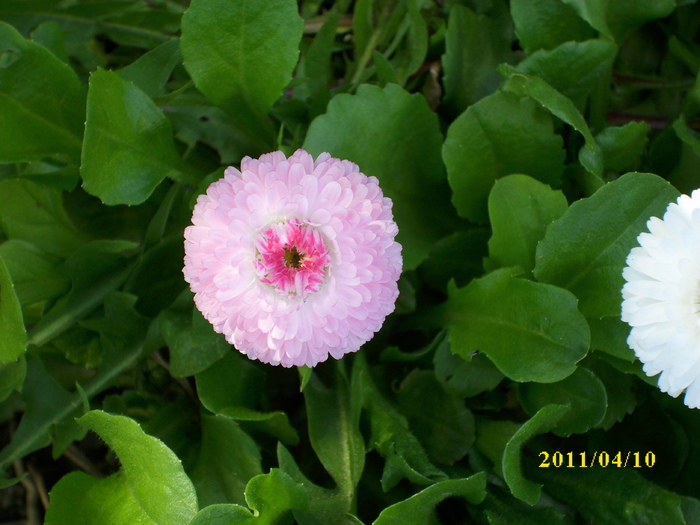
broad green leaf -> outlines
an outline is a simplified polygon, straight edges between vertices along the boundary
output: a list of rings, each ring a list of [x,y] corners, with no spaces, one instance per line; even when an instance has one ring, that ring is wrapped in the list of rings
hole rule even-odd
[[[342,361],[336,364],[336,383],[330,387],[325,386],[318,378],[316,374],[312,375],[303,392],[307,412],[309,440],[321,463],[337,484],[338,490],[347,501],[349,511],[354,492],[364,467],[365,455],[364,441],[359,429],[359,421],[361,405],[360,395],[355,395],[346,377],[341,373]]]
[[[674,11],[677,3],[673,0],[561,0],[574,8],[579,15],[602,34],[620,43],[633,31],[649,21],[666,17]]]
[[[556,285],[569,290],[579,298],[581,311],[588,317],[618,316],[620,311],[621,291],[623,283],[622,273],[628,253],[636,243],[636,239],[651,216],[662,216],[669,202],[677,198],[678,192],[667,182],[655,175],[646,173],[629,173],[604,186],[589,198],[575,202],[561,218],[550,225],[544,238],[538,246],[534,274],[539,281]]]
[[[132,273],[124,286],[125,291],[139,296],[138,309],[146,315],[154,317],[166,308],[168,308],[187,287],[183,279],[182,269],[184,254],[184,246],[181,228],[177,233],[168,236],[147,249],[139,258]]]
[[[117,71],[120,77],[131,82],[150,97],[156,97],[165,94],[165,86],[175,68],[181,61],[178,38],[168,41],[145,54],[127,66]]]
[[[546,384],[538,383],[524,383],[519,385],[518,396],[523,407],[531,416],[545,406],[552,403],[566,405],[570,405],[570,409],[559,421],[552,431],[556,435],[566,437],[573,433],[582,434],[599,425],[605,416],[608,401],[604,384],[594,373],[583,367],[578,367],[575,372],[561,381]]]
[[[312,482],[302,473],[294,459],[286,448],[280,443],[277,448],[277,457],[280,468],[294,480],[298,486],[303,486],[308,500],[308,508],[303,510],[294,509],[294,518],[299,525],[325,525],[331,523],[339,525],[357,525],[357,521],[348,512],[348,504],[347,495],[338,490],[332,490],[320,487]]]
[[[566,42],[551,50],[540,50],[533,53],[517,65],[516,70],[523,73],[539,77],[562,94],[572,100],[580,112],[585,110],[588,96],[601,80],[609,76],[617,51],[617,45],[607,40],[593,39],[581,42]],[[566,9],[560,0],[554,0]]]
[[[61,192],[23,179],[9,179],[0,181],[0,228],[9,239],[27,241],[48,254],[65,257],[71,254],[86,241],[85,236],[77,230],[64,209]]]
[[[49,444],[55,426],[75,426],[72,418],[78,415],[84,405],[84,396],[89,399],[113,385],[117,378],[136,363],[141,357],[145,340],[142,332],[144,319],[138,316],[132,307],[137,298],[121,293],[116,293],[110,298],[105,299],[105,318],[93,320],[94,328],[100,326],[107,333],[111,331],[110,344],[105,345],[105,352],[98,373],[82,385],[82,392],[69,393],[47,372],[42,362],[38,357],[28,354],[27,365],[27,379],[22,391],[22,398],[25,405],[25,413],[11,442],[0,454],[0,470],[20,458]]]
[[[256,427],[269,433],[288,444],[296,444],[299,440],[296,430],[291,426],[286,413],[279,411],[266,412],[261,410],[265,389],[265,378],[264,373],[236,350],[232,348],[224,357],[195,376],[198,394],[203,405],[212,412],[235,420],[255,422]]]
[[[0,162],[5,163],[39,160],[43,158],[60,156],[79,164],[85,111],[85,91],[74,71],[40,44],[25,40],[11,25],[0,21],[0,113],[3,121],[0,127]]]
[[[212,525],[250,523],[254,520],[251,512],[246,507],[236,504],[214,504],[206,507],[199,511],[188,525]]]
[[[87,117],[81,163],[81,174],[84,189],[107,204],[140,204],[148,198],[156,186],[166,177],[182,180],[189,180],[188,170],[177,152],[173,141],[171,124],[163,113],[143,91],[114,72],[99,69],[91,74],[87,100]]]
[[[468,109],[454,121],[448,130],[442,152],[453,194],[452,200],[460,215],[473,221],[486,222],[488,218],[487,207],[487,197],[495,180],[509,174],[518,173],[525,174],[553,186],[557,186],[564,168],[564,154],[562,137],[554,134],[551,116],[530,98],[521,98],[512,93],[500,91],[482,99]]]
[[[626,416],[632,413],[637,405],[637,401],[635,393],[636,386],[636,382],[633,375],[622,373],[609,364],[600,359],[590,359],[585,363],[596,375],[602,382],[605,388],[607,400],[607,406],[604,418],[597,427],[607,430],[623,420]]]
[[[444,390],[431,370],[414,370],[402,382],[397,392],[397,401],[403,415],[407,418],[411,429],[433,460],[441,464],[452,465],[464,457],[475,439],[474,418],[471,412],[464,405],[463,400]]]
[[[431,463],[422,444],[410,430],[407,418],[380,393],[370,376],[366,361],[359,355],[354,361],[353,376],[362,384],[363,407],[369,411],[369,420],[371,429],[370,444],[386,460],[381,479],[382,490],[388,491],[404,478],[416,484],[429,485],[437,481],[443,480],[448,476]]]
[[[170,350],[170,372],[173,377],[184,377],[193,375],[205,370],[232,350],[230,344],[226,342],[223,335],[214,332],[212,325],[205,319],[197,308],[193,308],[191,312],[179,313],[164,310],[161,315],[161,328],[166,342]]]
[[[515,32],[523,49],[530,55],[540,49],[553,49],[566,42],[573,41],[582,41],[595,36],[593,29],[577,15],[573,9],[560,0],[511,0],[510,5],[511,14],[515,25]]]
[[[616,357],[630,362],[634,361],[636,358],[632,349],[628,346],[627,341],[631,328],[628,324],[622,321],[619,316],[606,317],[589,319],[589,326],[591,330],[591,348],[595,350],[599,350]]]
[[[26,375],[27,369],[26,359],[21,357],[16,361],[0,365],[0,402],[5,400],[11,395],[13,391],[21,392]]]
[[[574,372],[577,362],[585,356],[589,346],[590,336],[587,323],[577,308],[577,300],[571,293],[556,287],[513,277],[511,269],[502,269],[493,272],[485,277],[473,281],[466,287],[458,289],[451,285],[448,289],[448,300],[446,304],[446,314],[450,328],[450,340],[453,352],[468,360],[471,351],[478,350],[484,352],[503,374],[516,381],[554,382],[562,379]]]
[[[648,124],[641,122],[632,122],[620,127],[608,127],[595,136],[595,140],[602,154],[604,168],[606,172],[620,173],[620,172],[636,168],[640,165],[650,129]],[[593,154],[588,148],[582,148],[579,153],[583,165],[592,162],[590,158]]]
[[[25,384],[22,390],[22,400],[25,406],[25,412],[10,443],[0,453],[0,470],[3,470],[15,460],[50,444],[55,425],[79,414],[81,402],[63,388],[47,371],[40,359],[27,353],[27,367]]]
[[[538,242],[543,238],[547,227],[551,222],[562,216],[569,206],[562,191],[556,191],[530,177],[522,175],[509,175],[496,181],[489,195],[488,204],[492,235],[489,241],[489,257],[485,262],[487,269],[514,266],[518,266],[529,274],[535,266],[535,253]]]
[[[505,448],[510,440],[521,427],[519,423],[509,420],[495,420],[477,416],[477,431],[475,444],[475,448],[492,462],[494,472],[503,478],[503,461]]]
[[[603,166],[602,154],[593,137],[583,116],[570,99],[563,95],[539,77],[521,74],[515,68],[503,66],[499,69],[507,79],[504,89],[512,91],[521,96],[529,96],[538,102],[555,116],[571,126],[582,134],[585,140],[586,147],[592,154],[587,157],[579,157],[584,167],[591,173],[598,177],[602,176]]]
[[[476,15],[470,8],[456,4],[451,8],[445,42],[445,53],[441,59],[445,71],[443,81],[445,96],[441,105],[452,114],[459,115],[469,106],[485,96],[490,94],[501,84],[501,78],[495,67],[511,58],[511,43],[500,30],[499,22],[486,15]]]
[[[308,508],[308,498],[303,487],[296,483],[287,473],[279,469],[271,469],[270,473],[259,475],[250,480],[245,491],[245,498],[248,505],[254,512],[256,518],[255,523],[268,524],[277,523],[280,517],[289,510],[293,509],[303,511]]]
[[[46,520],[47,524],[73,523],[79,525],[98,522],[105,524],[149,523],[168,525],[188,524],[197,512],[197,500],[194,486],[183,470],[180,460],[159,440],[146,434],[134,420],[123,416],[112,415],[95,409],[81,417],[78,422],[85,427],[97,433],[118,456],[122,469],[116,474],[104,480],[94,480],[83,474],[69,475],[59,482],[52,493],[52,509]]]
[[[587,522],[604,522],[628,525],[646,523],[655,523],[673,525],[682,525],[687,523],[683,518],[681,507],[681,499],[677,494],[661,488],[646,479],[634,468],[620,468],[608,466],[608,468],[601,467],[568,469],[564,468],[552,468],[532,469],[539,480],[545,483],[545,490],[554,497],[578,509]]]
[[[29,332],[29,343],[40,346],[71,327],[73,323],[81,319],[100,305],[107,294],[119,288],[132,268],[127,264],[128,258],[125,253],[135,248],[135,244],[129,241],[111,240],[100,240],[87,243],[71,255],[65,262],[61,269],[63,274],[71,280],[71,291],[59,299],[55,304]]]
[[[20,304],[25,306],[55,298],[67,290],[69,286],[69,280],[57,272],[58,258],[43,252],[31,243],[21,240],[10,240],[0,244],[0,255],[4,260],[11,275]]]
[[[479,507],[484,513],[489,525],[559,525],[565,522],[563,512],[551,507],[539,506],[533,507],[510,496],[509,492],[500,490],[496,487],[490,486],[486,497]]]
[[[343,94],[335,96],[329,104],[327,113],[318,117],[312,122],[303,147],[314,156],[326,151],[335,157],[352,161],[368,176],[377,176],[384,195],[392,199],[394,218],[399,226],[397,241],[403,245],[404,269],[414,269],[426,256],[433,244],[451,229],[454,216],[448,200],[448,190],[440,157],[442,138],[437,117],[429,108],[425,98],[417,94],[411,95],[395,84],[389,84],[383,89],[368,85],[360,85],[356,95]]]
[[[0,366],[9,363],[17,361],[18,358],[24,354],[27,337],[21,308],[14,285],[9,272],[2,257],[0,255],[0,335]]]
[[[503,470],[504,478],[513,495],[517,498],[534,506],[540,499],[542,485],[528,480],[522,473],[521,462],[522,448],[529,439],[536,435],[548,432],[555,427],[570,408],[566,405],[549,404],[543,407],[530,419],[521,426],[509,440],[503,453]]]
[[[487,255],[487,242],[491,233],[489,228],[471,228],[466,231],[457,231],[439,240],[433,247],[427,259],[422,262],[417,271],[423,281],[434,289],[445,291],[449,281],[453,279],[458,286],[462,286],[468,283],[471,279],[483,275],[483,260]]]
[[[373,523],[373,525],[404,525],[408,523],[431,523],[437,519],[435,515],[435,507],[444,499],[457,496],[466,498],[469,503],[476,505],[480,504],[486,496],[486,475],[482,471],[468,478],[440,481],[405,500],[396,503],[384,509]]]
[[[59,59],[64,63],[69,64],[69,59],[66,50],[65,42],[61,27],[56,21],[48,21],[39,25],[32,31],[31,36],[32,41],[40,44],[49,50]]]
[[[240,130],[256,135],[261,148],[269,148],[272,142],[273,133],[266,115],[289,82],[298,57],[298,44],[301,38],[303,25],[296,2],[292,0],[243,0],[232,3],[227,0],[193,0],[183,16],[181,46],[185,67],[199,89],[213,103],[226,111]]]
[[[491,391],[503,380],[504,376],[487,356],[482,353],[477,353],[468,361],[452,353],[450,349],[449,341],[446,337],[444,344],[438,345],[433,360],[435,377],[444,385],[446,389],[464,398],[473,397],[484,392]]]
[[[202,438],[198,457],[190,472],[192,480],[197,490],[199,504],[201,508],[218,503],[245,503],[244,493],[246,485],[250,479],[262,473],[260,451],[254,440],[244,432],[236,422],[224,417],[203,415],[201,424]]]

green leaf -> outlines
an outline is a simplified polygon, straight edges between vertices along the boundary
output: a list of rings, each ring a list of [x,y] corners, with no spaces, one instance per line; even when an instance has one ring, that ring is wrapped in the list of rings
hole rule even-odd
[[[308,509],[294,509],[294,517],[299,525],[325,525],[329,523],[341,525],[357,525],[357,521],[348,512],[348,504],[347,495],[338,490],[331,490],[323,488],[311,482],[300,470],[293,457],[282,444],[278,444],[277,455],[280,468],[294,480],[298,486],[303,486],[308,500]],[[218,525],[218,522],[211,524]]]
[[[424,3],[420,0],[406,0],[407,16],[403,23],[409,25],[404,39],[404,43],[394,55],[393,60],[395,68],[401,84],[404,84],[409,77],[418,71],[425,60],[428,49],[428,30],[426,22],[421,12],[421,8]]]
[[[4,260],[11,275],[20,304],[25,306],[55,298],[67,290],[69,286],[69,280],[57,272],[58,258],[45,253],[32,244],[22,240],[9,240],[0,245],[0,255]]]
[[[206,507],[199,511],[188,525],[198,525],[245,524],[254,523],[254,519],[252,513],[246,507],[236,504],[215,504]]]
[[[602,153],[604,171],[617,173],[627,170],[637,168],[641,163],[642,157],[647,141],[647,137],[650,130],[649,125],[643,122],[630,122],[622,127],[608,127],[595,136],[595,140]],[[582,148],[579,154],[583,164],[592,162],[591,155],[593,154],[588,148]]]
[[[635,361],[634,351],[628,346],[627,341],[631,328],[628,324],[621,321],[619,316],[608,317],[589,319],[589,326],[591,330],[591,348],[595,350],[599,350],[616,357],[630,362]]]
[[[160,240],[152,246],[148,247],[136,262],[133,272],[124,286],[125,291],[139,296],[138,309],[146,315],[154,317],[173,303],[181,293],[185,292],[187,286],[182,277],[182,263],[184,256],[184,247],[182,233],[182,228],[176,233]]]
[[[486,222],[488,218],[487,207],[487,197],[495,180],[509,174],[518,173],[525,174],[553,186],[557,186],[564,168],[564,154],[562,137],[554,134],[551,116],[529,98],[521,98],[512,93],[500,91],[482,99],[468,109],[454,121],[448,130],[442,152],[453,194],[452,200],[460,215],[473,221]]]
[[[256,422],[256,426],[275,436],[282,441],[289,444],[296,444],[299,440],[296,430],[290,425],[287,415],[282,411],[265,412],[260,410],[265,390],[265,377],[262,371],[233,348],[221,359],[195,376],[198,395],[203,405],[212,412],[235,420]]]
[[[608,401],[604,384],[594,373],[583,367],[578,367],[575,372],[561,381],[546,384],[538,383],[524,383],[519,386],[518,397],[524,409],[531,415],[535,413],[545,406],[552,403],[564,405],[570,405],[571,409],[562,417],[552,431],[559,436],[566,437],[573,433],[582,434],[599,425],[605,416]]]
[[[161,313],[161,328],[166,342],[170,350],[170,372],[173,377],[184,377],[193,375],[203,371],[231,351],[231,345],[225,341],[224,336],[215,332],[211,324],[205,319],[197,308],[193,308],[192,311],[184,314],[167,311]]]
[[[262,473],[260,452],[254,440],[244,432],[236,422],[225,417],[204,415],[201,420],[202,440],[198,457],[190,472],[192,480],[197,490],[199,504],[201,508],[218,503],[245,503],[244,493],[246,485],[250,479]]]
[[[620,43],[633,31],[649,21],[665,17],[672,13],[676,7],[676,2],[672,0],[561,0],[574,8],[579,15],[593,27],[604,35],[611,38]]]
[[[16,361],[1,365],[0,366],[0,402],[5,400],[11,395],[13,391],[21,392],[26,375],[27,369],[26,359],[21,357]],[[0,485],[2,481],[0,478]]]
[[[437,117],[429,108],[425,98],[418,94],[411,95],[395,84],[389,84],[383,89],[369,85],[360,85],[356,95],[341,94],[334,97],[329,104],[327,113],[318,117],[312,122],[305,139],[304,148],[315,156],[328,151],[335,157],[352,161],[368,176],[376,176],[385,195],[393,200],[393,215],[400,229],[396,240],[403,245],[404,269],[414,269],[426,256],[432,245],[452,227],[453,213],[448,201],[448,193],[440,153],[442,138]]]
[[[9,239],[27,241],[45,253],[64,257],[70,255],[86,241],[85,236],[77,230],[64,209],[61,193],[57,190],[22,179],[10,179],[0,181],[0,228]]]
[[[552,507],[537,506],[533,507],[514,498],[506,491],[502,491],[490,485],[488,494],[480,506],[484,513],[490,525],[560,525],[566,522],[562,512]]]
[[[98,373],[82,385],[82,392],[68,393],[47,371],[39,358],[27,353],[27,379],[23,388],[22,397],[25,407],[25,413],[11,442],[0,454],[0,470],[20,458],[49,444],[54,426],[59,425],[75,426],[72,420],[84,406],[85,397],[89,399],[111,386],[120,375],[133,366],[141,357],[144,344],[148,342],[143,333],[144,321],[132,308],[137,298],[118,292],[105,299],[105,318],[93,320],[93,328],[99,328],[111,336],[102,340],[109,340]]]
[[[521,460],[522,448],[529,439],[536,435],[545,433],[554,428],[570,408],[566,405],[549,404],[543,407],[530,419],[521,426],[509,440],[503,453],[503,468],[504,478],[513,495],[517,498],[534,506],[540,499],[542,485],[533,482],[524,477],[521,468]]]
[[[446,478],[446,474],[434,466],[430,461],[422,444],[410,430],[407,420],[379,391],[370,376],[366,361],[358,355],[354,362],[353,375],[362,386],[363,407],[369,411],[369,420],[371,429],[370,444],[386,460],[381,480],[382,489],[386,492],[395,486],[401,479],[406,478],[415,484],[428,485]]]
[[[297,3],[292,0],[243,0],[232,3],[227,0],[193,0],[182,18],[181,48],[185,66],[198,88],[214,104],[226,111],[241,131],[254,133],[261,148],[270,147],[274,134],[266,115],[289,82],[298,57],[298,45],[302,35],[303,24],[297,10]]]
[[[105,524],[150,523],[167,525],[188,524],[197,512],[197,501],[194,486],[183,470],[180,460],[159,440],[146,434],[134,420],[123,416],[111,415],[95,409],[77,420],[81,425],[97,433],[117,455],[122,467],[120,472],[106,479],[95,480],[81,473],[64,477],[54,488],[51,495],[52,504],[46,520],[47,524],[73,523],[77,525],[99,522]]]
[[[468,361],[452,353],[450,349],[449,339],[445,338],[445,342],[437,347],[433,360],[435,377],[444,385],[446,389],[464,398],[473,397],[482,393],[493,390],[503,379],[503,375],[488,357],[482,353],[477,353]]]
[[[25,406],[25,413],[10,443],[0,453],[0,470],[3,470],[15,460],[50,444],[51,438],[55,425],[77,415],[81,404],[76,398],[59,385],[57,381],[47,371],[40,359],[27,353],[27,367],[25,384],[22,390],[22,400]]]
[[[658,176],[645,173],[629,173],[604,186],[589,198],[575,202],[561,218],[550,225],[544,238],[538,246],[534,274],[538,280],[568,289],[578,297],[581,311],[588,317],[618,316],[620,312],[621,296],[620,291],[624,283],[622,273],[628,253],[636,243],[636,239],[651,216],[662,216],[669,202],[677,199],[678,191]]]
[[[493,233],[488,243],[489,249],[489,257],[485,262],[487,269],[514,266],[518,266],[529,274],[535,266],[535,253],[538,242],[543,238],[547,227],[551,222],[562,216],[569,206],[562,191],[555,191],[546,185],[524,175],[510,175],[496,181],[489,195],[488,204],[490,221]]]
[[[450,328],[450,340],[453,352],[468,360],[471,351],[478,350],[484,352],[505,376],[517,381],[555,382],[562,379],[574,372],[577,362],[585,356],[588,350],[590,337],[587,323],[577,308],[576,298],[569,292],[556,287],[513,277],[509,268],[495,271],[483,278],[472,281],[466,288],[457,289],[451,285],[448,289],[446,312]]]
[[[60,24],[54,21],[48,21],[38,25],[31,33],[32,41],[40,44],[53,53],[58,59],[69,65],[69,60],[66,49],[64,37],[61,28]]]
[[[3,122],[0,128],[0,163],[6,163],[39,160],[45,157],[63,156],[78,165],[80,156],[85,110],[85,91],[74,71],[44,47],[36,43],[26,40],[10,25],[0,21],[0,112],[3,116]]]
[[[116,72],[123,79],[132,83],[150,97],[156,97],[165,94],[165,86],[175,68],[181,61],[178,38],[166,42],[145,54],[135,61]]]
[[[445,391],[431,370],[413,370],[403,381],[397,392],[397,401],[402,413],[408,420],[410,427],[418,439],[425,447],[431,458],[438,463],[452,465],[465,456],[475,440],[474,418],[461,399]]]
[[[551,468],[533,469],[539,480],[545,482],[545,490],[554,497],[578,509],[587,522],[604,522],[628,525],[646,523],[677,525],[685,524],[681,508],[681,499],[677,494],[661,488],[647,480],[634,468],[605,468],[595,467],[570,469],[562,468]]]
[[[302,98],[308,98],[310,103],[314,103],[314,98],[320,94],[323,90],[327,90],[332,78],[331,60],[339,17],[338,13],[329,12],[324,24],[315,35],[308,49],[301,59],[298,72],[299,76],[305,77],[308,81],[294,89]]]
[[[599,177],[603,174],[602,155],[592,135],[584,118],[572,101],[537,76],[531,76],[520,73],[514,68],[503,65],[499,69],[507,79],[504,89],[512,91],[521,96],[529,96],[538,102],[555,116],[571,126],[582,134],[585,140],[587,149],[592,153],[587,157],[580,157],[583,166],[591,173]]]
[[[582,42],[566,42],[553,49],[536,51],[519,63],[516,68],[519,72],[539,77],[563,95],[571,99],[579,110],[583,112],[586,108],[587,99],[591,91],[595,89],[600,81],[609,75],[618,50],[616,45],[608,40],[593,39]],[[567,7],[556,0],[559,5],[565,8]]]
[[[81,162],[81,174],[84,189],[89,193],[100,198],[105,204],[140,204],[148,198],[154,189],[166,176],[180,180],[187,179],[187,170],[175,148],[172,137],[172,126],[163,113],[143,91],[114,72],[99,69],[91,74],[87,100],[87,116]]]
[[[468,478],[444,480],[439,482],[404,500],[394,504],[384,509],[373,523],[373,525],[403,525],[407,523],[431,523],[438,518],[435,515],[435,507],[443,500],[449,497],[464,497],[470,503],[474,505],[480,504],[486,496],[486,473],[480,472]]]
[[[0,338],[0,365],[17,361],[19,357],[24,355],[27,336],[24,324],[22,312],[12,279],[2,257],[0,255],[0,332],[2,335]]]
[[[511,41],[502,34],[500,24],[495,20],[485,15],[477,15],[470,9],[456,3],[450,10],[447,32],[445,36],[445,53],[442,60],[445,73],[443,81],[445,96],[441,105],[452,114],[457,115],[461,113],[478,100],[492,93],[501,84],[501,79],[495,67],[511,58]]]
[[[423,261],[417,270],[423,281],[431,287],[444,292],[449,282],[452,278],[459,287],[468,283],[471,279],[483,275],[483,260],[487,255],[487,242],[491,232],[486,228],[471,228],[466,231],[457,231],[439,240],[433,247],[427,259]]]
[[[349,511],[354,492],[364,467],[365,455],[364,441],[359,429],[359,422],[361,403],[360,395],[356,395],[351,389],[346,377],[341,373],[342,361],[336,364],[336,383],[331,389],[321,383],[316,374],[312,375],[303,392],[306,406],[308,421],[309,440],[321,463],[334,480],[340,493],[347,501]]]
[[[107,294],[117,289],[125,280],[131,269],[126,263],[128,259],[124,252],[134,249],[136,245],[130,241],[114,240],[99,240],[87,243],[69,257],[64,264],[61,272],[71,280],[71,289],[69,293],[58,300],[55,304],[29,332],[29,343],[41,346],[69,328],[100,305]]]
[[[267,523],[272,524],[277,523],[280,517],[286,512],[293,509],[303,511],[308,508],[308,500],[303,487],[297,484],[287,473],[279,469],[271,469],[269,473],[259,475],[250,480],[245,491],[245,497],[249,507],[253,510],[256,517],[255,523]]]
[[[612,366],[601,359],[591,359],[586,361],[586,366],[590,368],[602,382],[605,388],[607,400],[607,406],[604,418],[597,427],[608,430],[617,423],[622,421],[626,416],[632,413],[637,405],[637,401],[635,393],[636,383],[633,375],[620,372]]]
[[[582,41],[595,36],[593,29],[581,19],[571,7],[559,0],[511,0],[510,5],[511,13],[515,27],[515,32],[523,49],[530,55],[539,49],[553,49],[566,42],[573,41]],[[575,67],[575,64],[568,64]]]

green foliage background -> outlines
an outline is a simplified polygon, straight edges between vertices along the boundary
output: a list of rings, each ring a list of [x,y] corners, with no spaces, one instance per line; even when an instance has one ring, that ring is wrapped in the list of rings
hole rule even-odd
[[[46,524],[347,524],[700,523],[700,413],[659,392],[625,343],[629,328],[620,321],[622,267],[650,215],[662,215],[668,203],[700,186],[700,83],[700,6],[693,0],[12,0],[0,2],[0,356],[1,486],[12,492],[29,465],[50,483]],[[377,179],[393,203],[405,264],[396,311],[359,353],[309,369],[282,369],[249,361],[218,336],[195,308],[182,274],[183,232],[197,196],[230,165],[278,148],[288,154],[300,148],[351,160]]]

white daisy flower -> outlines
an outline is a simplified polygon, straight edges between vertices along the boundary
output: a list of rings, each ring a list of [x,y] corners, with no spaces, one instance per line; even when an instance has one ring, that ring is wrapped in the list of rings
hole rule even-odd
[[[647,223],[649,233],[643,231],[638,238],[639,246],[632,249],[627,258],[627,266],[622,273],[626,283],[623,287],[622,317],[632,328],[627,342],[643,365],[644,372],[650,377],[660,373],[658,384],[660,390],[676,397],[686,390],[684,403],[691,408],[700,408],[700,190],[695,190],[691,196],[681,195],[675,203],[670,203],[662,219],[653,216]]]

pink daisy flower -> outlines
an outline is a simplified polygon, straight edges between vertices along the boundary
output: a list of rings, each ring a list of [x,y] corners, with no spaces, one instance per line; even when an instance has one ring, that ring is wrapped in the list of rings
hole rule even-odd
[[[240,171],[230,166],[226,169],[224,178],[214,182],[198,200],[193,212],[192,225],[185,229],[185,279],[195,294],[194,303],[216,330],[240,351],[252,359],[285,366],[313,366],[331,356],[338,359],[348,352],[355,352],[380,329],[387,315],[394,310],[402,264],[401,246],[394,240],[398,230],[392,214],[392,201],[383,195],[376,178],[364,175],[354,163],[322,154],[315,160],[301,148],[288,159],[279,151],[263,155],[259,159],[243,158]]]

